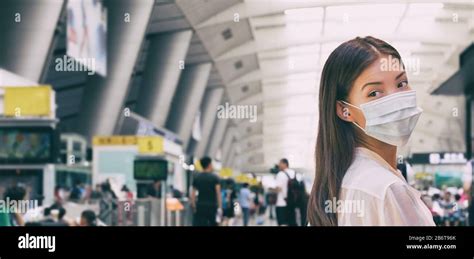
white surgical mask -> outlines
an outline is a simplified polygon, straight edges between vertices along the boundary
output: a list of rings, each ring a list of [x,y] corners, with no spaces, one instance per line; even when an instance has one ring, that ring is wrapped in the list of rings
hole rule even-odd
[[[354,122],[353,123],[368,135],[388,144],[395,146],[403,146],[407,143],[410,136],[415,127],[419,117],[423,110],[417,106],[416,99],[416,93],[414,90],[410,90],[392,94],[367,103],[362,104],[358,107],[344,101],[341,102],[361,110],[363,112],[366,122],[365,128],[362,128],[361,126]]]

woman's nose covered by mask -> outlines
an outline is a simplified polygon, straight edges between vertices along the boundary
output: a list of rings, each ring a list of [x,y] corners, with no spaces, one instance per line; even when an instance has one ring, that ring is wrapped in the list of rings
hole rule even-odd
[[[368,135],[388,144],[396,146],[402,146],[406,144],[417,123],[418,119],[422,112],[421,108],[417,106],[416,97],[416,91],[412,90],[392,94],[370,102],[362,104],[358,107],[347,102],[341,101],[346,104],[361,110],[364,115],[366,122],[365,128],[362,128],[361,126],[354,122],[353,123]]]

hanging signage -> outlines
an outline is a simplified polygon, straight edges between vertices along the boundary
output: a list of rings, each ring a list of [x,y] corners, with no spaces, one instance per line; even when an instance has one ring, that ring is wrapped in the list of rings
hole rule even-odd
[[[89,76],[97,73],[103,76],[107,76],[107,10],[103,7],[102,1],[92,0],[68,0],[67,5],[66,42],[67,56],[73,58],[76,62],[72,68],[69,64],[73,64],[65,55],[63,61],[56,63],[56,66],[60,65],[61,69],[67,71],[88,71]]]
[[[233,172],[232,168],[222,168],[219,173],[219,176],[223,178],[228,178],[233,176]]]
[[[145,137],[138,137],[138,143],[139,153],[144,154],[160,154],[164,152],[163,145],[163,138],[159,136],[149,136]]]
[[[96,146],[105,146],[124,145],[137,145],[138,140],[136,136],[96,136],[94,137],[93,138],[93,145]]]
[[[17,117],[28,116],[49,116],[51,111],[51,86],[34,86],[32,87],[6,87],[4,97],[4,114],[7,116]]]
[[[93,146],[111,146],[132,145],[136,145],[140,154],[160,154],[164,153],[164,142],[162,136],[95,136],[93,139]]]
[[[461,163],[463,164],[467,162],[465,158],[463,153],[447,153],[441,154],[437,153],[433,153],[429,155],[430,164],[450,164]]]
[[[440,164],[463,164],[467,163],[467,159],[466,159],[464,154],[462,153],[448,152],[444,153],[423,153],[413,154],[411,158],[407,160],[412,164],[431,164],[435,165]]]

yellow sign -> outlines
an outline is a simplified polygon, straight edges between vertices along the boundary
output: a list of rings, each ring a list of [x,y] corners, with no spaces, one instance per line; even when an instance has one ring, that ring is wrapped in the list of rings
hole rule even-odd
[[[195,171],[202,172],[203,170],[203,169],[199,160],[196,160],[194,164],[195,168]]]
[[[250,182],[250,178],[245,175],[241,175],[243,174],[236,176],[235,180],[237,181],[235,182],[242,183],[248,183]]]
[[[164,153],[163,138],[160,136],[95,136],[93,139],[93,146],[105,146],[128,145],[137,145],[139,153],[146,154],[160,154]]]
[[[219,176],[225,178],[231,177],[233,176],[233,172],[232,168],[222,168],[219,173]]]
[[[164,152],[163,142],[163,138],[159,136],[148,136],[146,137],[139,137],[138,140],[138,145],[139,153],[148,154],[160,154]]]
[[[137,142],[138,137],[136,136],[95,136],[93,139],[93,145],[98,146],[123,145],[137,145],[138,140]]]
[[[249,180],[249,184],[253,186],[259,185],[258,184],[258,180],[256,178],[252,178]]]
[[[5,87],[4,104],[4,112],[6,116],[11,116],[20,117],[25,115],[42,116],[49,116],[51,109],[51,86],[36,86],[32,87]]]

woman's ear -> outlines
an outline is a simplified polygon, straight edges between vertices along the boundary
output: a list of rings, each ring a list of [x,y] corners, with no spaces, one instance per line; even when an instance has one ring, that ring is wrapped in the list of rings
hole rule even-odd
[[[353,122],[354,120],[349,110],[348,105],[345,104],[341,101],[336,101],[336,112],[338,117],[343,120],[349,122]]]

